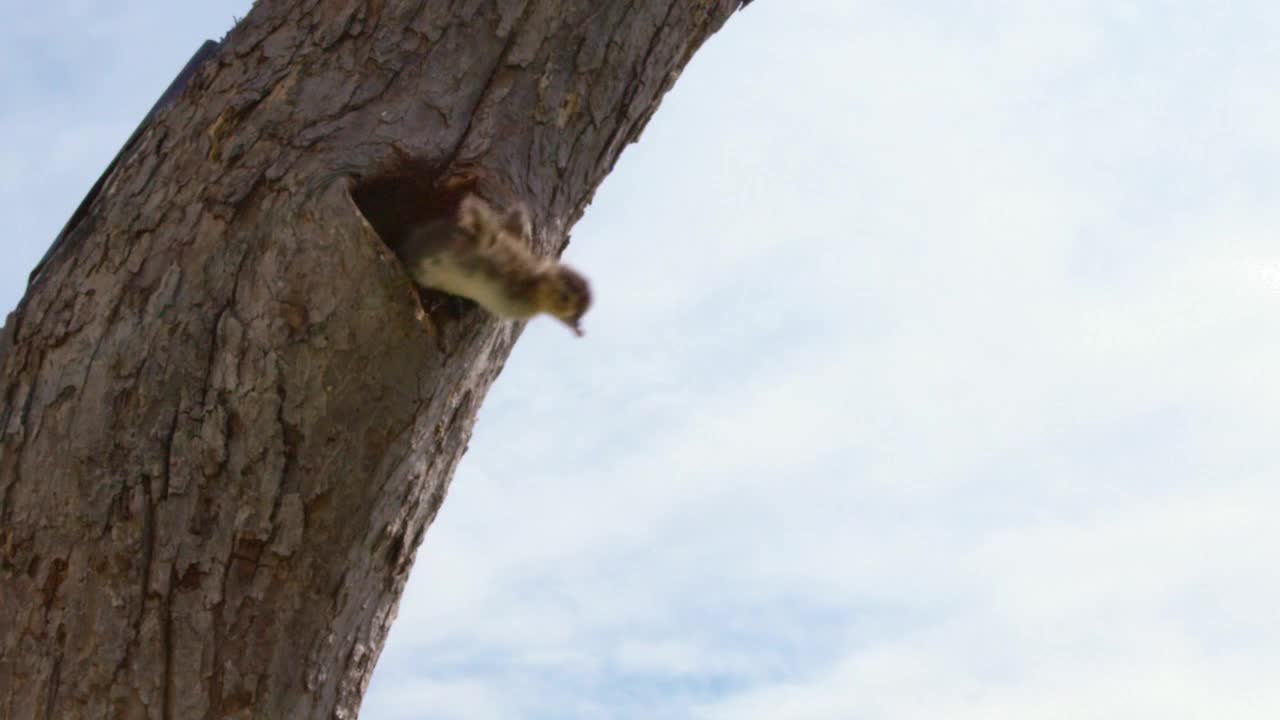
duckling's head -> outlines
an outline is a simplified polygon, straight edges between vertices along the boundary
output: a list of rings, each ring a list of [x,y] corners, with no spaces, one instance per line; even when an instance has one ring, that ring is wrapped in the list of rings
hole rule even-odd
[[[557,265],[541,277],[535,289],[535,301],[540,311],[548,313],[565,323],[580,337],[584,334],[579,324],[582,317],[591,305],[591,292],[587,280],[579,273],[568,266]]]

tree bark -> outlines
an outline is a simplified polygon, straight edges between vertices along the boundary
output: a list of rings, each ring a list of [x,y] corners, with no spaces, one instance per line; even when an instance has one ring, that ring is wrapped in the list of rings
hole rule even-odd
[[[594,190],[641,129],[692,53],[741,3],[735,0],[259,0],[173,105],[151,122],[11,315],[0,340],[0,716],[7,718],[354,718],[420,541],[444,498],[453,469],[466,448],[477,408],[523,327],[416,290],[389,248],[408,221],[447,211],[456,189],[475,190],[499,205],[523,199],[533,211],[539,253],[558,253]]]

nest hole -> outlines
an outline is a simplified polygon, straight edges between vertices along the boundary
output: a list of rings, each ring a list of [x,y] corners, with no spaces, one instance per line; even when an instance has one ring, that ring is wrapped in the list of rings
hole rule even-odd
[[[449,173],[437,165],[421,160],[402,158],[391,169],[360,179],[352,188],[351,195],[357,207],[380,237],[394,251],[398,251],[412,228],[424,223],[454,216],[463,197],[475,190],[476,183],[474,178],[456,173]]]
[[[403,258],[402,246],[414,228],[422,224],[454,217],[463,198],[477,189],[476,176],[465,172],[450,171],[439,165],[401,155],[390,169],[372,174],[355,182],[351,189],[351,196],[357,208],[382,240],[398,257]],[[465,316],[474,306],[471,301],[433,289],[415,286],[420,300],[434,327],[438,327],[442,319],[456,320]]]

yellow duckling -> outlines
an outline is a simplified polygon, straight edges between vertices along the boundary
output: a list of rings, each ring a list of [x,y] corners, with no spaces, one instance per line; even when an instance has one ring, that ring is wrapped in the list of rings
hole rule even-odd
[[[538,257],[531,252],[531,225],[526,208],[517,205],[503,216],[481,198],[468,193],[461,201],[455,219],[426,222],[410,231],[398,251],[412,277],[419,285],[470,299],[498,316],[523,320],[544,312],[562,321],[579,336],[583,334],[579,322],[592,301],[587,280],[575,270],[552,259]]]

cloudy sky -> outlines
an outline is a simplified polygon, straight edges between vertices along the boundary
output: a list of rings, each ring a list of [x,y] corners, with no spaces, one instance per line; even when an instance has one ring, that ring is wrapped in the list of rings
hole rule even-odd
[[[549,320],[532,323],[483,408],[473,442],[423,548],[364,707],[365,720],[631,719],[828,720],[1280,717],[1280,450],[1280,82],[1280,6],[1273,2],[757,0],[704,47],[575,230],[568,258],[591,277],[599,298],[580,341]],[[8,18],[0,34],[0,204],[5,219],[0,305],[16,305],[28,272],[115,150],[203,38],[220,36],[249,3],[53,0]]]

